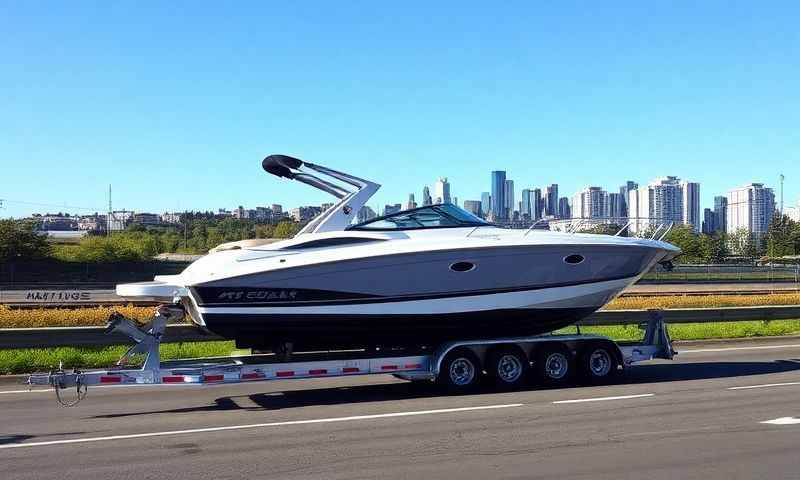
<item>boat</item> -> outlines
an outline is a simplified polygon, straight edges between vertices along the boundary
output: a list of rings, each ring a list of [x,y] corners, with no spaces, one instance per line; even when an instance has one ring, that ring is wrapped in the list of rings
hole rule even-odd
[[[533,228],[526,230],[501,228],[451,204],[428,205],[359,222],[356,215],[380,187],[378,183],[285,155],[270,155],[261,162],[265,171],[278,177],[306,184],[333,195],[338,201],[309,223],[293,238],[268,244],[226,244],[189,265],[180,275],[157,276],[153,281],[117,285],[118,296],[182,304],[194,324],[224,338],[236,340],[237,347],[268,351],[350,348],[433,346],[453,339],[496,338],[537,335],[571,325],[593,313],[659,263],[667,265],[681,250],[659,239],[548,231]]]

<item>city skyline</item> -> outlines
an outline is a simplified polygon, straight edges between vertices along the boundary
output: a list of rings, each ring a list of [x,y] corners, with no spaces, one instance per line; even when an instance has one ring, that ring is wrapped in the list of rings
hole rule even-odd
[[[199,3],[185,9],[186,21],[178,22],[166,6],[47,5],[20,2],[6,7],[0,25],[9,40],[0,46],[5,68],[0,80],[5,115],[0,120],[0,198],[8,200],[0,215],[22,217],[40,208],[22,202],[105,210],[107,184],[114,184],[116,206],[147,211],[201,209],[279,201],[289,206],[330,201],[323,195],[268,176],[260,168],[260,160],[270,153],[285,153],[382,183],[376,205],[403,203],[408,192],[445,174],[461,199],[475,199],[487,189],[483,172],[502,166],[517,183],[514,190],[559,183],[562,198],[593,184],[615,189],[621,178],[645,181],[665,175],[679,175],[702,184],[700,203],[706,207],[730,187],[757,181],[778,188],[778,174],[787,175],[785,200],[792,205],[800,194],[800,139],[797,134],[800,74],[796,21],[800,6],[795,1],[774,5],[721,3],[644,5],[626,1],[616,5],[510,3],[503,6],[452,4],[420,5],[319,5],[311,9],[289,4],[268,5],[250,4],[223,11]],[[263,29],[265,21],[281,28]]]

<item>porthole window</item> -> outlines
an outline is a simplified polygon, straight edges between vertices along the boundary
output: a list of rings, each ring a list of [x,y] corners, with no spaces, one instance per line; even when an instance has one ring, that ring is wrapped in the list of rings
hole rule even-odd
[[[581,255],[577,254],[573,254],[564,258],[564,262],[574,265],[582,263],[584,261],[584,257]]]
[[[450,270],[457,272],[469,272],[475,268],[475,264],[468,262],[457,262],[450,265]]]

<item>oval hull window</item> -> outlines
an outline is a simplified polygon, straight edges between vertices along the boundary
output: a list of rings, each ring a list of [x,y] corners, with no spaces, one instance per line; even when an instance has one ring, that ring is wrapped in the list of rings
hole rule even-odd
[[[457,262],[450,265],[450,270],[457,272],[469,272],[475,268],[475,264],[468,262]]]
[[[564,258],[564,262],[570,264],[574,265],[582,263],[584,261],[584,257],[581,255],[577,254],[573,254]]]

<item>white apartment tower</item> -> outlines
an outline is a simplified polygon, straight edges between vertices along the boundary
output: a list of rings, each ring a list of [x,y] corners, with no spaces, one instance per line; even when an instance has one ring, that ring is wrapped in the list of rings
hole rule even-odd
[[[608,193],[600,187],[587,187],[573,196],[572,218],[600,218],[608,216]]]
[[[769,225],[775,212],[775,198],[773,190],[760,183],[752,183],[729,191],[727,197],[728,201],[727,212],[727,233],[731,234],[743,229],[747,230],[759,240],[768,231]]]

